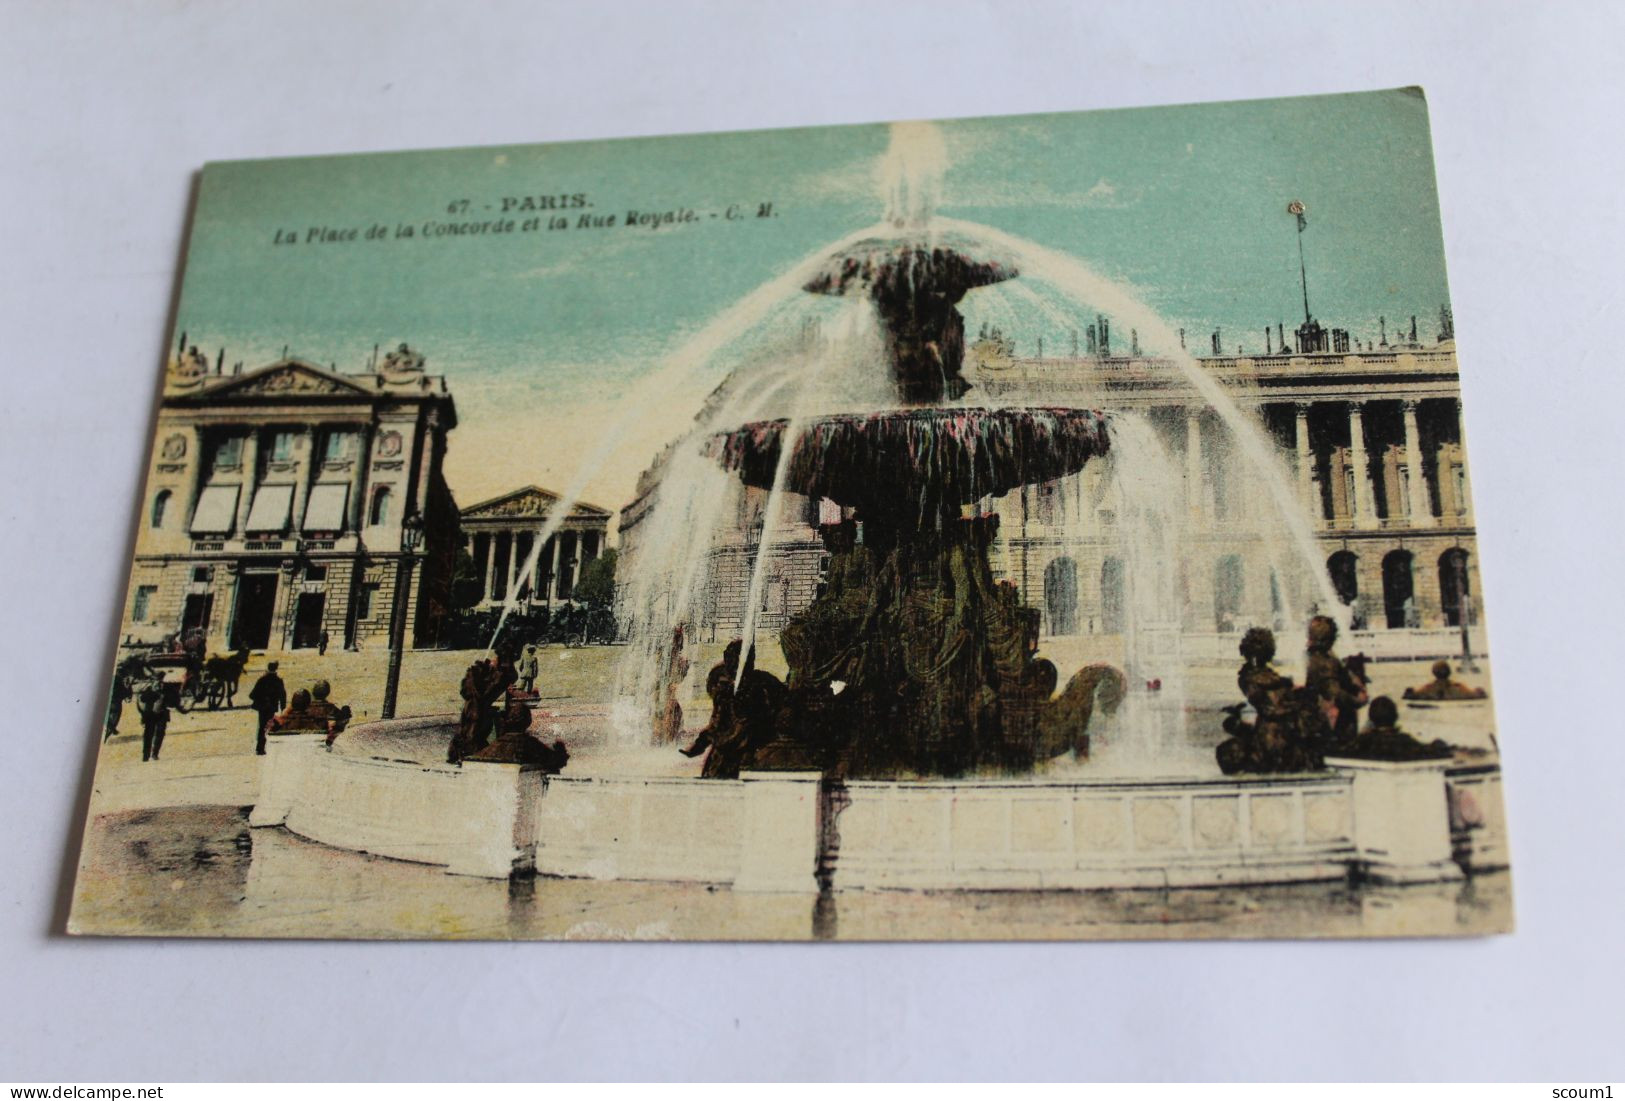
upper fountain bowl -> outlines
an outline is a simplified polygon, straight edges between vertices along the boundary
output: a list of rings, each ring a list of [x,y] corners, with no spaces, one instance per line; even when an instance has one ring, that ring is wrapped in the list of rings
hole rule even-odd
[[[954,304],[969,290],[1014,278],[1019,273],[1014,263],[1002,257],[972,258],[969,244],[949,235],[926,237],[870,238],[828,258],[816,275],[803,286],[810,293],[833,295],[866,294],[881,301],[924,292]]]

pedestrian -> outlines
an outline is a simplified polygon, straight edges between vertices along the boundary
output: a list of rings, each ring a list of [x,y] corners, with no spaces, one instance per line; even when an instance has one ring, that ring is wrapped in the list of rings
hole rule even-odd
[[[266,671],[255,683],[249,694],[250,703],[257,715],[256,755],[265,755],[267,726],[272,718],[287,706],[287,696],[284,683],[278,674],[279,662],[268,662]]]
[[[132,697],[133,693],[130,677],[120,669],[115,674],[109,698],[104,728],[104,743],[116,734],[122,714],[124,703]]]
[[[164,686],[161,676],[154,675],[144,685],[137,696],[137,703],[143,726],[142,745],[142,761],[158,760],[165,735],[170,714],[164,698]]]
[[[323,630],[319,636],[318,645],[318,652],[319,656],[325,656],[330,640],[330,635],[327,630]]]
[[[520,691],[528,695],[534,693],[540,666],[536,645],[532,644],[527,644],[524,649],[523,655],[517,665],[517,672]]]

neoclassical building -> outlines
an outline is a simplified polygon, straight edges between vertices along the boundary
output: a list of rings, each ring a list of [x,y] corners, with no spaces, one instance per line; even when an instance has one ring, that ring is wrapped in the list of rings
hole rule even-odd
[[[1458,368],[1453,338],[1425,347],[1414,339],[1349,351],[1345,333],[1324,352],[1202,356],[1200,366],[1275,440],[1291,463],[1292,485],[1339,598],[1354,608],[1356,621],[1371,630],[1440,629],[1476,622],[1479,582],[1470,486],[1461,429]],[[1022,358],[996,335],[969,348],[965,377],[991,399],[1049,395],[1144,415],[1184,475],[1177,489],[1200,552],[1182,573],[1187,632],[1229,631],[1268,619],[1272,579],[1250,548],[1260,532],[1260,487],[1244,481],[1234,439],[1215,411],[1169,363],[1141,355],[1104,352]],[[1118,504],[1105,493],[1102,462],[1059,482],[1033,486],[977,506],[1000,516],[1000,534],[991,557],[996,574],[1018,585],[1025,603],[1040,610],[1046,636],[1114,634],[1122,629],[1126,564],[1113,530]],[[840,518],[839,507],[788,496],[774,538],[757,622],[774,630],[816,596],[827,564],[816,526]],[[719,635],[738,629],[764,524],[765,492],[748,489],[712,553],[710,582],[696,617],[703,632]],[[620,544],[632,570],[646,515],[658,505],[658,460],[621,514]]]
[[[601,554],[606,545],[610,511],[582,502],[575,503],[555,533],[543,547],[530,574],[522,573],[542,529],[559,505],[559,495],[535,486],[528,486],[470,506],[461,513],[462,538],[479,576],[479,608],[506,603],[510,593],[517,593],[522,603],[534,609],[551,608],[570,601],[583,567]]]
[[[423,535],[414,555],[404,611],[408,646],[431,644],[448,609],[450,580],[457,540],[457,508],[441,474],[448,433],[456,424],[455,407],[444,378],[424,372],[424,358],[403,345],[361,373],[345,373],[292,357],[249,371],[223,372],[223,356],[212,365],[193,347],[169,365],[144,496],[123,629],[129,641],[150,642],[177,632],[200,628],[214,650],[240,646],[269,650],[318,646],[324,632],[334,647],[387,647],[397,580],[403,573],[403,523],[410,516]]]

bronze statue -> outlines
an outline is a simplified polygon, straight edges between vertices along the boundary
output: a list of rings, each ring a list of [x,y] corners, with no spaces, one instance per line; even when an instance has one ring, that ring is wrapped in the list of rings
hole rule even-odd
[[[1399,728],[1399,714],[1397,706],[1390,697],[1380,696],[1371,701],[1368,711],[1368,724],[1351,742],[1337,745],[1328,751],[1340,756],[1397,761],[1448,758],[1454,754],[1454,749],[1440,738],[1426,743]]]
[[[1358,730],[1358,710],[1366,704],[1368,679],[1364,671],[1365,658],[1362,654],[1343,662],[1332,652],[1339,633],[1337,623],[1329,617],[1317,615],[1309,621],[1305,688],[1312,691],[1324,720],[1323,734],[1338,742],[1344,742],[1353,738]]]
[[[506,696],[506,704],[496,720],[497,735],[491,744],[464,757],[469,760],[536,766],[546,773],[559,773],[568,761],[569,753],[562,740],[555,740],[550,746],[530,733],[532,714],[523,694],[509,691]]]
[[[681,737],[683,730],[683,710],[678,698],[678,691],[689,671],[690,663],[684,652],[686,639],[684,627],[680,624],[674,627],[664,662],[653,718],[654,741],[658,744],[675,742]]]
[[[680,751],[686,756],[695,757],[710,750],[702,769],[702,776],[708,778],[737,778],[741,770],[752,767],[755,753],[772,741],[786,698],[785,686],[774,676],[754,669],[754,649],[741,672],[737,691],[734,683],[742,648],[742,640],[735,639],[726,646],[721,662],[708,673],[707,690],[714,704],[711,719],[689,748]]]
[[[497,706],[509,685],[518,679],[511,662],[504,661],[500,654],[494,653],[489,657],[475,662],[466,671],[460,687],[460,693],[465,702],[459,718],[458,726],[448,750],[448,763],[455,764],[486,746],[497,720]]]
[[[1478,700],[1487,698],[1487,693],[1481,688],[1473,688],[1452,679],[1452,668],[1448,662],[1441,660],[1433,664],[1431,671],[1434,679],[1428,684],[1418,687],[1407,687],[1403,694],[1403,699],[1422,701],[1445,701]]]
[[[307,710],[310,714],[318,717],[328,724],[327,744],[331,745],[339,734],[343,732],[352,715],[351,708],[347,705],[342,707],[336,706],[329,700],[331,689],[329,682],[324,679],[315,682],[310,691],[311,700]]]
[[[1254,626],[1245,633],[1238,648],[1244,662],[1237,674],[1238,687],[1257,715],[1253,724],[1241,720],[1242,704],[1227,707],[1223,728],[1230,737],[1216,748],[1216,759],[1224,774],[1308,771],[1323,767],[1323,761],[1314,746],[1323,721],[1317,708],[1299,687],[1272,666],[1277,644],[1272,631]]]

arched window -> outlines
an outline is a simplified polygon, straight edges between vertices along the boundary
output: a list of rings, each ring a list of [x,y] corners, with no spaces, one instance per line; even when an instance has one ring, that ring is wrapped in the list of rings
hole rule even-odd
[[[1468,611],[1470,622],[1470,590],[1467,552],[1459,547],[1453,547],[1443,552],[1438,562],[1441,606],[1447,625],[1453,627],[1461,626],[1464,606]]]
[[[1238,629],[1245,593],[1245,586],[1242,560],[1238,555],[1227,555],[1218,560],[1215,567],[1214,596],[1215,627],[1221,631],[1232,631]]]
[[[1345,605],[1352,604],[1358,595],[1357,557],[1353,552],[1342,550],[1331,555],[1327,562],[1328,573],[1338,600]]]
[[[1118,634],[1124,630],[1124,575],[1122,560],[1114,556],[1105,558],[1102,564],[1101,575],[1101,632],[1108,634]]]
[[[1416,605],[1411,552],[1403,550],[1394,550],[1384,557],[1382,565],[1384,601],[1387,626],[1392,629],[1420,626],[1419,610]]]
[[[152,503],[150,515],[150,527],[155,529],[162,528],[169,503],[172,497],[172,492],[166,489],[156,494]]]
[[[374,492],[369,517],[369,524],[375,526],[384,525],[389,522],[391,493],[388,487],[378,487]]]
[[[1076,633],[1078,600],[1076,563],[1070,557],[1062,557],[1054,560],[1046,566],[1044,573],[1044,593],[1048,632],[1052,635],[1071,635]]]

